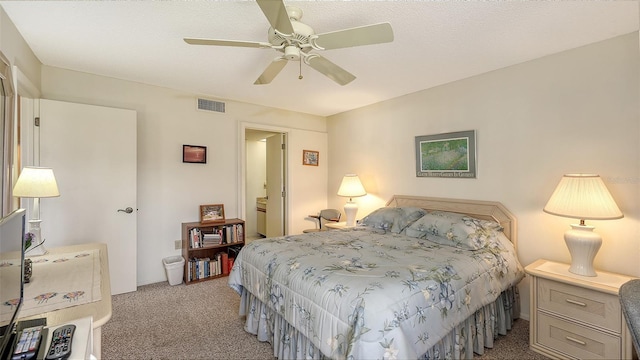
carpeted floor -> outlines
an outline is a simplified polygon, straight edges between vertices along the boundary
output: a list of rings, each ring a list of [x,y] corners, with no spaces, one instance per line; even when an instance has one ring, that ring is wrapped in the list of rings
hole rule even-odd
[[[270,344],[257,341],[256,337],[244,331],[242,322],[238,314],[239,296],[227,286],[227,277],[195,284],[171,286],[166,282],[142,286],[136,292],[113,296],[113,315],[110,321],[102,327],[102,358],[106,360],[145,359],[274,359]],[[499,338],[494,349],[487,350],[484,355],[476,358],[481,359],[547,359],[528,349],[528,322],[521,319],[516,321],[509,336]]]

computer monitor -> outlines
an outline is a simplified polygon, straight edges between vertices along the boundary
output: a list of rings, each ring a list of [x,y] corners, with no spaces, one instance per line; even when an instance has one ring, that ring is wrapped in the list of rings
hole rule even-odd
[[[18,209],[0,220],[0,337],[0,356],[3,356],[12,346],[12,336],[19,313],[23,303],[24,279],[25,221],[25,209]]]

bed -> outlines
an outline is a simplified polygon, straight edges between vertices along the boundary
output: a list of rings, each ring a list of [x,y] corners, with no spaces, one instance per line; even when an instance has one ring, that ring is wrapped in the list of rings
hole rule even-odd
[[[474,353],[482,354],[499,334],[505,335],[520,312],[517,285],[525,274],[516,257],[516,219],[504,206],[496,202],[405,196],[395,195],[385,207],[370,213],[354,228],[263,239],[247,244],[237,256],[227,283],[241,296],[240,315],[245,317],[245,331],[255,334],[259,341],[269,341],[274,349],[274,356],[280,359],[403,359],[472,358]]]

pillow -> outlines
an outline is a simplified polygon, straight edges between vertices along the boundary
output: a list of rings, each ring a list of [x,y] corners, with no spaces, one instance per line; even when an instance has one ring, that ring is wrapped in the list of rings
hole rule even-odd
[[[414,207],[384,207],[376,210],[362,219],[359,223],[372,228],[387,230],[395,233],[399,233],[416,220],[427,214],[427,211],[423,209]]]
[[[477,219],[463,214],[439,211],[435,211],[427,214],[411,224],[404,232],[408,236],[418,238],[423,238],[437,243],[443,245],[451,246],[463,249],[476,250],[483,248],[488,244],[490,239],[495,238],[502,228],[497,222]]]

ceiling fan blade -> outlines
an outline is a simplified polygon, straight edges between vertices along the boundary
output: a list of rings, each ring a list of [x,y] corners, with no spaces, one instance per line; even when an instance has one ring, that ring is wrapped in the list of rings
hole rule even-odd
[[[184,38],[185,42],[192,45],[205,45],[228,46],[240,47],[263,48],[271,48],[272,44],[264,42],[255,42],[243,41],[225,40],[209,39],[191,38]]]
[[[294,30],[290,20],[285,6],[282,0],[257,0],[257,2],[270,24],[272,28],[277,30],[285,34],[290,34],[294,33]]]
[[[272,63],[268,66],[254,83],[256,85],[269,84],[281,71],[285,66],[287,64],[287,60],[281,57],[274,59]]]
[[[384,43],[393,41],[394,37],[393,31],[390,23],[381,23],[377,24],[369,25],[341,30],[320,34],[319,33],[315,43],[326,50],[350,47]]]
[[[328,77],[337,83],[344,86],[354,80],[356,77],[353,75],[327,59],[326,58],[316,54],[313,54],[308,56],[305,62],[311,67],[316,70]]]

